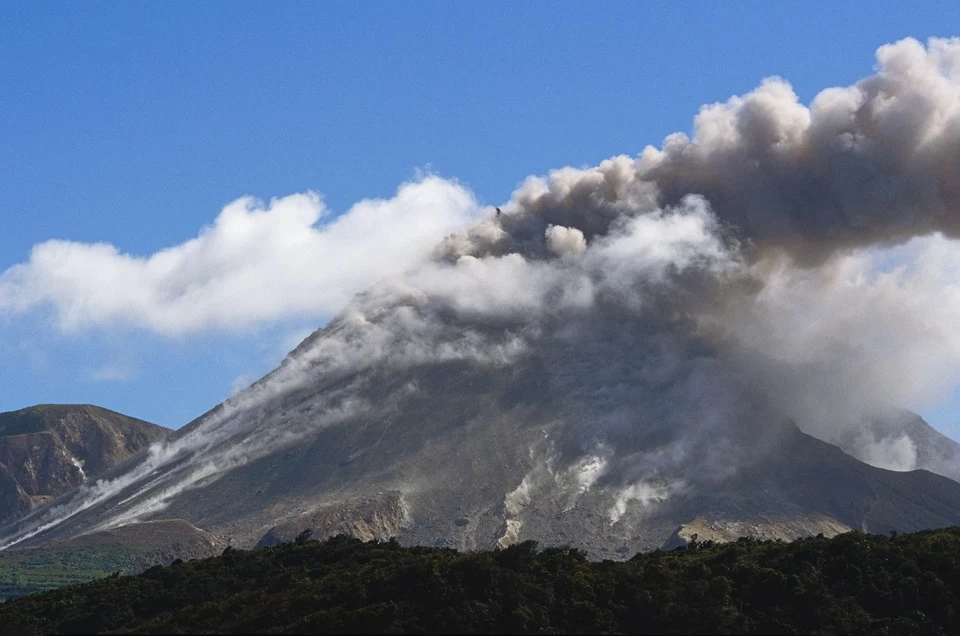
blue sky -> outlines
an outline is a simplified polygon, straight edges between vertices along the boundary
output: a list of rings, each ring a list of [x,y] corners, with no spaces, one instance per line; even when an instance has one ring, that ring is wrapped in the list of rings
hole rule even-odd
[[[4,228],[0,236],[0,272],[27,260],[34,245],[50,239],[110,243],[126,254],[145,256],[196,237],[232,201],[247,194],[264,200],[307,191],[319,192],[333,216],[365,198],[393,196],[399,186],[424,168],[468,186],[482,205],[499,205],[526,176],[566,165],[591,165],[615,154],[635,154],[674,131],[687,131],[699,106],[749,91],[770,74],[787,78],[805,102],[826,86],[846,85],[872,72],[875,48],[904,37],[950,36],[960,20],[958,3],[678,3],[185,3],[4,3],[0,31],[0,183]],[[0,411],[42,402],[91,402],[172,427],[181,426],[230,394],[232,386],[267,372],[297,340],[330,317],[328,312],[306,310],[259,323],[170,334],[124,324],[63,330],[49,311],[0,314]],[[960,398],[928,412],[934,424],[956,437]]]

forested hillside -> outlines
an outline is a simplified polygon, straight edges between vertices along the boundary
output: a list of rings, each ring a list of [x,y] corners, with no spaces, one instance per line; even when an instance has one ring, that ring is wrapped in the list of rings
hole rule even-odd
[[[113,577],[15,600],[0,606],[0,622],[6,634],[115,631],[172,632],[370,631],[461,632],[614,632],[960,633],[960,527],[891,537],[850,533],[830,539],[819,537],[788,543],[744,539],[730,544],[696,543],[674,551],[640,554],[626,562],[590,562],[580,552],[559,548],[541,549],[530,541],[500,551],[463,554],[450,549],[411,547],[337,537],[320,543],[304,540],[256,551],[227,550],[219,557],[152,568],[139,576]]]

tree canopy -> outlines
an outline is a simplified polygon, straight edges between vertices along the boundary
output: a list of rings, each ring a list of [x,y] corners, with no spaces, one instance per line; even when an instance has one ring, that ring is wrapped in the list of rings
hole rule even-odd
[[[744,539],[729,544],[695,543],[683,549],[640,554],[625,562],[590,562],[579,550],[541,547],[528,541],[499,551],[464,553],[442,548],[403,547],[394,541],[380,543],[337,537],[320,542],[303,539],[267,549],[248,551],[228,549],[219,557],[155,567],[137,576],[113,576],[0,604],[0,622],[6,634],[93,632],[515,632],[532,633],[606,632],[815,633],[960,633],[960,527],[890,537],[858,533],[803,539],[790,543]]]

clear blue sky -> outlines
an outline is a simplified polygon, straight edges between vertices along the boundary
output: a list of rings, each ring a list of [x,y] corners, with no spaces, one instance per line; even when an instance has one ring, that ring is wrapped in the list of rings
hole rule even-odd
[[[805,102],[823,87],[848,84],[871,72],[876,47],[906,37],[950,36],[960,29],[960,3],[804,2],[573,3],[363,2],[338,3],[146,2],[2,3],[0,18],[0,198],[4,225],[0,237],[0,271],[28,259],[32,245],[52,238],[111,243],[126,253],[146,255],[196,236],[228,202],[248,193],[263,199],[309,190],[319,191],[337,213],[364,197],[389,196],[423,166],[468,185],[485,205],[503,202],[524,177],[565,165],[589,165],[616,154],[634,154],[675,130],[687,131],[699,106],[745,92],[771,74],[786,77]],[[323,319],[291,320],[232,333],[205,332],[172,338],[133,329],[58,331],[46,316],[0,316],[0,411],[40,402],[92,402],[177,428],[226,397],[237,377],[256,378],[277,363],[294,336],[321,324]],[[952,404],[929,413],[939,427],[957,436],[957,408]]]

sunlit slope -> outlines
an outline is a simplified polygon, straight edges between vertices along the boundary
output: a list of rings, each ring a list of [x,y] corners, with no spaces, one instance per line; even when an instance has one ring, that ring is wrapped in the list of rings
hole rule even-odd
[[[166,435],[168,429],[103,408],[89,405],[39,405],[12,412],[0,413],[0,522],[9,521],[75,488],[90,479],[94,479]]]
[[[349,374],[312,375],[307,366],[290,390],[262,394],[249,410],[228,403],[175,435],[169,457],[150,470],[144,457],[107,476],[116,480],[115,492],[59,521],[18,545],[33,546],[139,520],[183,519],[237,546],[251,547],[270,535],[288,538],[309,527],[320,537],[343,531],[377,540],[396,535],[402,543],[484,550],[527,539],[585,549],[591,556],[615,558],[689,538],[692,528],[712,528],[713,538],[728,540],[740,535],[783,539],[855,529],[878,532],[914,530],[960,524],[960,484],[925,471],[895,472],[872,467],[784,422],[765,420],[762,412],[721,428],[669,428],[668,404],[631,399],[628,382],[611,398],[609,374],[615,373],[630,381],[629,369],[610,369],[609,359],[584,354],[558,341],[548,351],[509,365],[485,365],[463,360],[409,365],[401,370],[372,368]],[[659,460],[657,471],[630,473]],[[65,510],[86,495],[65,498]],[[265,387],[283,368],[260,383]],[[597,440],[602,430],[607,446]]]

